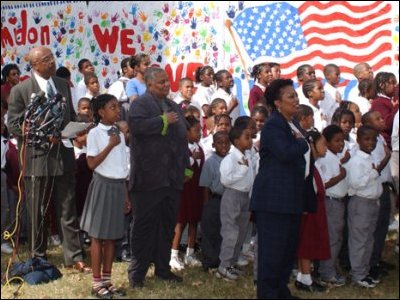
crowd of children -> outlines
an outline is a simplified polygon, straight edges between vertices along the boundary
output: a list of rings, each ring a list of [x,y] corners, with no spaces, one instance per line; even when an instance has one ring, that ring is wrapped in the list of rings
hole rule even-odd
[[[298,270],[295,286],[299,289],[313,292],[325,290],[325,286],[343,286],[347,280],[338,268],[339,253],[344,243],[348,245],[351,281],[359,285],[372,288],[378,283],[384,273],[381,258],[392,210],[391,194],[398,193],[398,186],[393,185],[392,176],[398,180],[398,175],[390,173],[390,160],[392,152],[398,156],[398,85],[394,73],[379,72],[374,79],[372,72],[364,72],[366,76],[361,76],[361,69],[369,64],[359,64],[354,68],[360,93],[358,98],[343,100],[337,87],[340,79],[340,68],[332,63],[324,67],[325,82],[315,77],[315,69],[310,65],[302,65],[297,69],[299,103],[295,118],[311,149],[310,164],[310,193],[308,201],[313,201],[312,208],[303,215],[300,228],[297,266]],[[244,257],[250,261],[254,256],[254,249],[242,247],[255,235],[249,210],[250,196],[259,161],[260,133],[271,112],[271,108],[265,102],[264,94],[271,82],[280,78],[280,65],[275,63],[261,63],[254,67],[252,74],[256,81],[250,92],[249,105],[251,117],[239,117],[238,100],[232,89],[234,84],[231,74],[226,70],[215,71],[209,66],[199,67],[194,75],[195,83],[189,77],[181,78],[175,99],[186,116],[188,144],[186,150],[190,156],[190,167],[194,175],[185,183],[171,247],[170,267],[180,272],[187,266],[202,266],[205,270],[215,272],[217,278],[236,280],[244,273],[239,260]],[[102,299],[123,293],[111,283],[111,270],[114,257],[130,262],[129,229],[133,213],[126,191],[129,164],[128,137],[122,133],[128,127],[126,122],[116,122],[121,119],[129,122],[128,111],[129,104],[146,91],[144,76],[151,63],[148,55],[140,54],[121,62],[121,78],[113,84],[107,94],[100,87],[93,65],[86,59],[80,60],[78,67],[84,78],[76,87],[74,101],[78,121],[97,124],[73,139],[77,164],[76,204],[82,230],[91,238],[91,258],[93,273],[92,293]],[[2,193],[2,233],[15,217],[14,203],[17,193],[15,178],[16,168],[16,148],[4,127],[7,102],[2,93],[2,141],[1,145]],[[181,260],[180,247],[188,224],[186,253]],[[6,241],[2,241],[1,252],[10,253],[13,249]],[[119,253],[113,253],[117,239],[121,245]],[[196,253],[196,243],[200,241],[201,254]],[[318,273],[319,279],[311,276]],[[348,238],[343,234],[348,230]]]

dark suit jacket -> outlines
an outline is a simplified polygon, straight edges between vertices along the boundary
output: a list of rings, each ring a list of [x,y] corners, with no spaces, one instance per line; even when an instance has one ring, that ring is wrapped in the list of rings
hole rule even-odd
[[[159,189],[165,187],[169,187],[180,190],[183,189],[185,167],[186,168],[190,166],[187,150],[188,144],[186,136],[187,132],[186,121],[178,105],[169,99],[165,99],[170,111],[178,113],[179,117],[179,121],[168,126],[168,130],[165,136],[161,135],[163,124],[161,117],[163,113],[159,100],[154,97],[151,93],[147,92],[140,96],[132,103],[129,113],[129,121],[131,157],[130,190],[139,191],[149,191]]]
[[[261,134],[260,153],[260,164],[259,171],[254,182],[250,207],[252,211],[260,211],[295,214],[301,214],[303,210],[303,197],[305,166],[305,161],[303,156],[307,151],[308,147],[307,142],[303,139],[296,139],[286,119],[279,112],[274,111],[262,130]]]
[[[53,146],[49,153],[35,158],[32,147],[26,147],[26,155],[25,176],[55,176],[74,172],[75,168],[74,148],[66,148],[61,142]],[[18,139],[18,143],[19,149],[22,149],[22,123],[26,108],[29,104],[32,93],[37,93],[41,90],[34,76],[24,81],[13,87],[10,94],[8,112],[8,128]],[[63,79],[56,77],[52,77],[54,83],[58,93],[65,97],[67,103],[62,128],[75,119],[75,113],[73,109],[70,90],[67,82]],[[41,152],[36,151],[36,154],[44,154]]]

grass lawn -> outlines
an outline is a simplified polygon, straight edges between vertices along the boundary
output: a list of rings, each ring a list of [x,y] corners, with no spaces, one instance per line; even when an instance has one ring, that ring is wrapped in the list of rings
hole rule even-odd
[[[207,273],[198,268],[188,269],[178,273],[184,277],[184,282],[180,284],[168,284],[153,277],[150,270],[143,289],[129,289],[127,274],[128,263],[114,263],[113,268],[113,280],[116,286],[121,286],[127,289],[127,298],[141,299],[146,298],[181,298],[185,299],[192,298],[222,298],[251,299],[256,297],[256,290],[253,284],[252,269],[248,267],[247,274],[235,282],[227,282],[217,278],[212,274]],[[92,279],[90,274],[82,274],[72,270],[64,269],[61,248],[57,247],[49,250],[49,260],[57,265],[64,276],[60,279],[48,284],[32,286],[24,283],[20,289],[18,284],[2,286],[1,293],[1,299],[20,298],[42,299],[55,298],[67,298],[72,299],[93,298],[90,293]],[[381,283],[375,289],[368,289],[355,286],[350,283],[343,287],[329,289],[323,293],[298,292],[291,281],[289,286],[293,294],[302,298],[317,299],[399,299],[399,266],[398,255],[394,253],[394,240],[390,238],[387,242],[383,259],[396,265],[396,269],[383,278]],[[9,256],[2,254],[1,259],[1,269],[3,274]],[[26,253],[21,255],[26,257]]]

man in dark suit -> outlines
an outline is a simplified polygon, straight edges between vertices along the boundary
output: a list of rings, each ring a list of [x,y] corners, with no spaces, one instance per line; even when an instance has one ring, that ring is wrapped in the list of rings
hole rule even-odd
[[[308,144],[299,131],[292,123],[292,119],[298,108],[299,101],[291,80],[285,79],[279,79],[272,82],[264,94],[268,104],[274,109],[270,118],[264,126],[261,133],[260,154],[260,166],[253,187],[250,209],[255,212],[258,238],[258,259],[257,298],[262,299],[289,299],[293,298],[287,286],[290,274],[295,257],[300,226],[300,221],[303,208],[303,191],[306,165],[304,155],[308,149]]]
[[[179,282],[183,279],[171,273],[169,264],[171,247],[180,199],[184,181],[185,169],[190,166],[187,148],[188,144],[186,136],[186,122],[178,105],[167,98],[170,86],[167,74],[162,68],[149,68],[146,72],[144,77],[147,88],[146,93],[139,97],[132,103],[129,113],[129,126],[131,137],[131,163],[130,184],[131,198],[133,202],[134,222],[131,241],[133,260],[128,269],[128,277],[132,287],[142,286],[150,263],[154,262],[156,276],[163,280]]]
[[[49,206],[49,200],[54,201],[56,214],[63,240],[64,259],[66,265],[86,272],[90,271],[83,262],[83,252],[79,236],[79,226],[76,213],[75,194],[75,161],[73,148],[67,148],[58,138],[50,137],[43,143],[48,143],[49,151],[39,151],[25,143],[23,133],[23,123],[25,114],[33,93],[37,94],[42,90],[46,95],[47,102],[58,92],[66,99],[65,112],[61,128],[74,119],[75,115],[71,100],[71,93],[66,81],[54,76],[56,71],[56,62],[50,49],[40,46],[32,49],[29,54],[30,63],[32,67],[32,77],[15,86],[11,91],[9,100],[8,123],[9,129],[18,139],[19,151],[23,151],[23,157],[21,162],[25,185],[25,198],[27,203],[29,236],[32,256],[46,257],[47,243],[47,229],[44,216]]]

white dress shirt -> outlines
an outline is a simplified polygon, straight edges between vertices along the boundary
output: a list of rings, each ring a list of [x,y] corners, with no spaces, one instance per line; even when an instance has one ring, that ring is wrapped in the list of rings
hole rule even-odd
[[[318,159],[315,164],[320,172],[320,174],[324,182],[326,183],[331,179],[339,175],[340,173],[340,167],[341,165],[339,156],[328,150],[325,156]],[[331,187],[326,189],[326,195],[331,197],[338,198],[342,198],[348,193],[348,188],[346,178],[344,178],[339,182]]]
[[[109,94],[113,95],[119,102],[123,102],[124,103],[129,102],[128,99],[125,88],[126,86],[127,81],[128,83],[129,78],[122,76],[110,86],[107,92]]]
[[[109,178],[118,179],[126,179],[129,171],[127,166],[126,147],[124,135],[121,131],[119,135],[121,140],[119,144],[114,147],[109,153],[102,163],[97,166],[94,171],[105,177]],[[87,156],[96,157],[109,143],[110,136],[108,134],[108,130],[110,130],[112,126],[105,125],[100,122],[96,127],[90,130],[87,139]]]
[[[327,122],[324,118],[324,115],[321,108],[316,107],[311,104],[307,98],[307,103],[304,104],[308,106],[313,109],[314,127],[315,128],[320,132],[326,127],[328,123]]]
[[[47,98],[48,98],[47,91],[47,83],[49,82],[52,87],[53,90],[56,95],[57,91],[57,90],[53,81],[51,77],[49,79],[45,79],[35,72],[33,73],[38,84],[40,88],[43,92],[45,92]]]
[[[81,81],[79,81],[75,88],[75,97],[76,101],[78,101],[83,97],[84,97],[87,92],[86,84],[85,83],[83,78]]]
[[[331,122],[332,117],[335,111],[339,106],[339,102],[337,101],[341,101],[341,95],[338,89],[327,82],[324,86],[325,96],[324,100],[319,103],[321,110],[321,111],[326,118],[327,123],[330,124]]]
[[[377,138],[377,144],[375,148],[372,152],[371,155],[373,156],[374,160],[376,166],[378,166],[385,157],[385,147],[386,143],[385,140],[381,134]],[[387,182],[391,182],[392,180],[390,170],[390,166],[389,162],[388,162],[381,172],[380,177],[382,183]]]
[[[370,110],[371,104],[368,99],[359,95],[357,97],[351,98],[348,100],[358,105],[359,108],[362,115],[366,113]]]
[[[381,195],[383,191],[381,180],[379,174],[376,169],[373,168],[374,160],[372,155],[364,152],[360,150],[357,150],[354,155],[349,161],[346,165],[347,177],[348,184],[349,188],[349,195],[351,196],[356,195],[364,198],[373,199],[378,199]]]
[[[232,99],[236,98],[234,94],[232,92],[229,94],[223,89],[222,88],[218,88],[216,92],[213,94],[212,99],[213,100],[217,98],[221,98],[221,99],[225,100],[227,106],[228,108],[230,104],[232,100]],[[230,116],[232,120],[232,124],[234,123],[237,118],[238,118],[240,113],[239,106],[238,104],[232,111],[231,110]]]
[[[399,110],[398,110],[394,118],[393,122],[392,137],[391,135],[392,150],[395,151],[399,151]]]
[[[201,84],[197,86],[197,91],[193,94],[191,102],[195,106],[200,110],[202,118],[203,117],[205,116],[203,111],[202,106],[211,104],[212,97],[213,95],[216,91],[215,87],[212,85],[208,87],[206,87]]]
[[[247,150],[245,154],[240,151],[236,147],[232,146],[231,148],[231,152],[222,160],[220,168],[221,178],[221,182],[225,187],[244,192],[248,192],[251,190],[254,180],[255,175],[256,161],[251,156],[251,152]],[[247,165],[242,162],[247,159]]]

